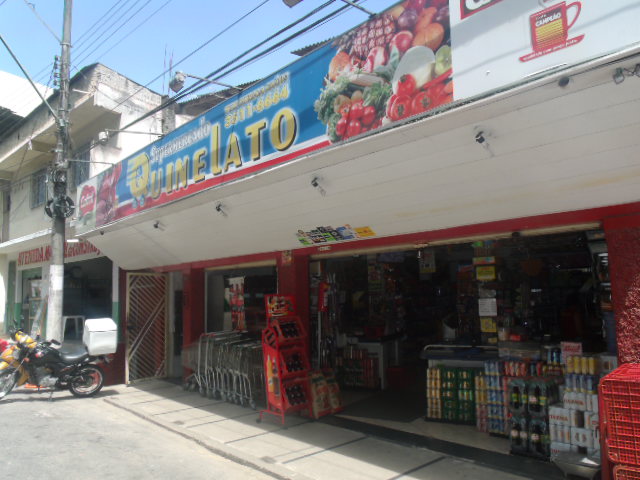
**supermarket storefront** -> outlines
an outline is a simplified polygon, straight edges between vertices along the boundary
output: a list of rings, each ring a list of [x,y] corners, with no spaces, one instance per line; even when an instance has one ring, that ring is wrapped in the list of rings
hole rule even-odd
[[[499,348],[498,341],[521,342],[535,338],[540,347],[579,337],[575,331],[563,333],[558,319],[576,296],[590,328],[603,322],[604,283],[610,284],[620,361],[638,360],[638,327],[631,317],[637,302],[638,173],[635,77],[614,82],[614,73],[632,71],[639,58],[635,28],[640,8],[630,1],[612,8],[584,4],[578,12],[559,1],[544,9],[536,2],[496,2],[479,11],[460,11],[464,2],[449,2],[450,19],[440,9],[442,2],[418,4],[412,36],[425,41],[410,48],[397,37],[390,51],[376,49],[367,67],[370,51],[354,40],[372,27],[365,23],[357,33],[312,53],[85,183],[79,190],[80,216],[75,230],[126,270],[150,269],[180,275],[183,345],[194,342],[203,331],[234,323],[222,300],[255,268],[271,268],[255,292],[293,294],[301,318],[317,335],[310,346],[311,357],[337,368],[365,354],[344,351],[366,341],[378,373],[361,379],[351,373],[344,385],[379,387],[390,385],[401,391],[413,385],[427,408],[425,383],[411,376],[415,366],[432,358],[420,356],[425,346],[451,340]],[[538,23],[569,18],[552,48],[540,41]],[[383,21],[396,33],[403,31],[405,5],[390,11]],[[345,63],[345,52],[358,56],[369,72],[354,71]],[[326,310],[317,308],[319,284],[333,292]],[[608,352],[607,337],[590,338],[589,352]],[[597,277],[602,253],[608,253],[609,282]],[[428,40],[417,21],[440,25],[435,39]],[[538,312],[525,312],[523,297],[516,301],[518,287],[538,308]],[[508,289],[493,288],[496,281],[507,281]],[[208,288],[217,289],[216,299],[209,302]],[[612,28],[622,33],[614,40],[607,34]],[[594,250],[594,234],[605,237]],[[433,403],[433,409],[444,414],[445,406]],[[411,94],[415,99],[415,110],[406,103]],[[536,323],[535,329],[515,329]],[[223,317],[207,317],[218,310]]]

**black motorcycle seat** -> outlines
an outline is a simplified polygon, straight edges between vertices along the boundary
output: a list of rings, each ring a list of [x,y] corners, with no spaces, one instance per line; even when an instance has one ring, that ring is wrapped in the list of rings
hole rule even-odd
[[[84,346],[76,345],[63,345],[59,351],[61,359],[66,363],[76,363],[81,361],[89,357],[89,354]]]

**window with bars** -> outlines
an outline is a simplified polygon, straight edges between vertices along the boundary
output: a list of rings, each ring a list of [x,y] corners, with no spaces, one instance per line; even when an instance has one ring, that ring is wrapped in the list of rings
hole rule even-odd
[[[35,208],[44,205],[47,195],[47,168],[38,171],[32,174],[31,179],[31,208]]]
[[[90,169],[90,146],[86,145],[80,149],[74,156],[73,161],[71,161],[72,181],[72,185],[74,189],[79,185],[89,179]]]

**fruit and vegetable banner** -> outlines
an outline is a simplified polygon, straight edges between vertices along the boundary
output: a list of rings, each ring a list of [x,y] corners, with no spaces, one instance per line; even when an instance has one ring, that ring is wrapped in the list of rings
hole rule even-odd
[[[456,80],[456,99],[467,98],[493,90],[558,67],[565,67],[637,44],[640,40],[640,2],[633,0],[600,1],[596,0],[559,1],[555,0],[450,0],[453,55],[452,62]]]
[[[448,0],[408,0],[391,8],[204,114],[78,187],[76,232],[84,233],[128,216],[196,193],[257,172],[405,118],[423,113],[453,100],[453,91]]]

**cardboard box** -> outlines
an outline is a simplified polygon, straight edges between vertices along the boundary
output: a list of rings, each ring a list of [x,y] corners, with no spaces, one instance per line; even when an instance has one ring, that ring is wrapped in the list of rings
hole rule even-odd
[[[551,442],[550,445],[550,452],[552,456],[556,455],[560,453],[566,453],[571,451],[571,445],[569,444],[558,442]]]
[[[594,448],[594,436],[593,431],[585,428],[571,427],[571,444],[581,447],[590,448]]]
[[[564,407],[569,409],[583,411],[587,411],[587,394],[574,392],[565,392],[563,398],[563,403]]]
[[[570,417],[569,410],[561,406],[551,406],[549,409],[549,422],[553,424],[560,425],[570,425]]]
[[[584,411],[584,428],[586,428],[592,430],[597,430],[599,427],[599,417],[598,413],[594,412],[590,412],[586,411],[585,413]]]
[[[581,356],[583,352],[582,343],[578,342],[561,342],[561,357],[562,363],[566,365],[566,361],[567,357],[572,356]]]
[[[604,374],[609,373],[614,370],[618,367],[618,361],[617,356],[604,354],[598,355],[599,365],[600,372]]]

